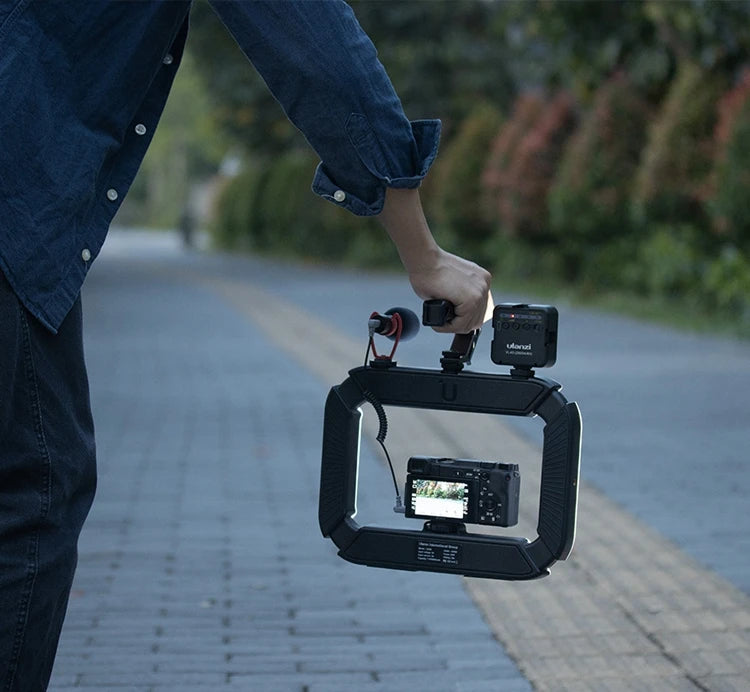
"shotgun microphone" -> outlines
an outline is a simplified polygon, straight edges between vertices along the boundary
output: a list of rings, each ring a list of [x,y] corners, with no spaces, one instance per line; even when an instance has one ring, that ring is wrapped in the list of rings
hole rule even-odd
[[[413,338],[418,332],[420,325],[419,319],[415,313],[407,308],[399,307],[394,307],[382,314],[375,312],[371,315],[368,322],[368,326],[372,334],[379,334],[385,336],[391,340],[395,340],[398,330],[398,323],[400,320],[401,326],[400,340],[407,340]]]

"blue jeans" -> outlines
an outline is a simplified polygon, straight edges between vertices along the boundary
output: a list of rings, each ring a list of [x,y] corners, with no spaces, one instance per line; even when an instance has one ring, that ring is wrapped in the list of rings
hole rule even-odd
[[[54,336],[24,309],[0,271],[0,692],[34,692],[47,689],[77,560],[77,540],[91,505],[96,485],[94,433],[83,353],[80,297]]]

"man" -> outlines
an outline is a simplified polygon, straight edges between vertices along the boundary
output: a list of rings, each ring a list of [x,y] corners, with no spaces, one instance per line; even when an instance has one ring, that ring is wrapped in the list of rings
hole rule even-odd
[[[158,121],[180,59],[187,34],[188,1],[0,0],[0,431],[0,690],[28,692],[47,688],[75,567],[77,538],[92,501],[96,482],[94,439],[82,345],[80,288],[104,241],[109,224],[133,180]],[[317,194],[359,215],[378,215],[396,246],[415,292],[422,298],[445,297],[456,305],[456,318],[444,331],[466,332],[484,322],[490,306],[489,273],[472,263],[443,251],[434,241],[423,215],[417,189],[437,152],[440,124],[437,120],[409,122],[368,38],[342,0],[225,2],[213,0],[213,6],[295,124],[322,158],[312,185]]]

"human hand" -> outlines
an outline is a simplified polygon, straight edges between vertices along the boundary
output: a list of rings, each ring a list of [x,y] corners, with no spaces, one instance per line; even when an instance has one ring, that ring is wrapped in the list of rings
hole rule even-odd
[[[455,317],[446,325],[434,328],[437,332],[465,333],[480,328],[485,321],[491,318],[494,305],[490,288],[491,276],[485,269],[470,261],[436,248],[434,256],[425,259],[416,270],[409,272],[409,279],[415,293],[424,300],[440,298],[449,301],[454,305]]]

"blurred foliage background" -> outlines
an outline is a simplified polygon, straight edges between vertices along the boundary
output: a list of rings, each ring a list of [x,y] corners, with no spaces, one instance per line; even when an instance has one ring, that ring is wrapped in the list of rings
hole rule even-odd
[[[681,307],[694,314],[714,313],[750,332],[750,0],[597,1],[505,0],[352,0],[351,6],[376,45],[410,118],[440,117],[444,126],[441,153],[422,187],[424,203],[435,234],[446,248],[481,262],[508,284],[573,290],[579,295],[615,295],[637,301]],[[220,247],[382,267],[398,263],[396,254],[375,221],[356,218],[313,195],[309,188],[317,160],[204,0],[194,3],[188,49],[158,132],[123,213],[127,222],[144,221],[149,225],[176,225],[187,215],[199,216]]]

